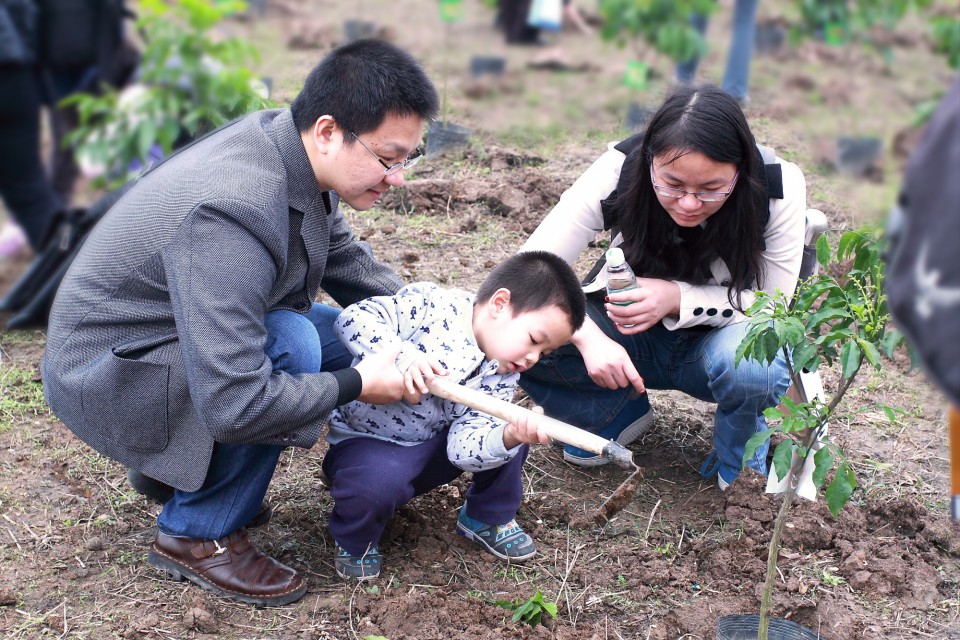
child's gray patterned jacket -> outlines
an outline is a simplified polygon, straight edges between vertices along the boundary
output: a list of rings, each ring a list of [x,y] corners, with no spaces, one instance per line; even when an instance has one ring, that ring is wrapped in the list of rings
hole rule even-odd
[[[406,349],[415,348],[448,370],[446,378],[511,402],[520,374],[497,374],[498,361],[487,359],[478,346],[472,326],[475,295],[461,290],[445,289],[431,283],[414,283],[403,288],[394,296],[373,297],[352,305],[342,312],[336,323],[337,334],[358,361],[365,355],[403,342]],[[504,420],[426,393],[417,404],[411,404],[404,401],[383,405],[375,405],[354,401],[332,411],[327,439],[331,445],[352,437],[373,437],[408,446],[426,441],[448,426],[447,455],[452,464],[467,471],[477,471],[501,466],[514,457],[521,448],[506,449],[503,440]]]

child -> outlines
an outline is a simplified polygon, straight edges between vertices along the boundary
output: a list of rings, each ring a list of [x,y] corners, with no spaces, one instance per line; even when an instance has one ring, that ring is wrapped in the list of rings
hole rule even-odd
[[[322,464],[335,504],[328,525],[336,543],[335,568],[341,577],[366,581],[380,574],[380,554],[377,548],[384,527],[397,508],[429,490],[456,479],[463,471],[473,471],[473,482],[457,520],[457,531],[498,557],[516,563],[534,555],[535,545],[514,519],[522,498],[522,466],[530,443],[550,441],[530,422],[505,424],[502,420],[429,394],[425,382],[437,374],[511,402],[520,373],[535,364],[541,356],[566,343],[585,320],[585,301],[579,282],[569,265],[552,253],[536,251],[514,255],[492,270],[475,296],[463,291],[443,289],[427,282],[406,286],[394,296],[373,297],[346,308],[335,323],[340,337],[357,359],[401,342],[406,351],[418,354],[405,373],[407,391],[404,401],[380,406],[353,401],[332,412],[327,438],[331,446]]]

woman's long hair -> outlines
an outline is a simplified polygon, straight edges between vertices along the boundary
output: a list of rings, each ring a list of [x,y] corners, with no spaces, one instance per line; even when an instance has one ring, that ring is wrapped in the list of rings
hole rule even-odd
[[[741,311],[739,292],[762,280],[763,232],[769,209],[762,159],[743,113],[736,100],[715,86],[707,85],[696,88],[681,88],[668,98],[649,122],[640,148],[629,155],[622,168],[626,175],[635,177],[626,191],[617,194],[612,204],[618,211],[625,256],[639,276],[679,280],[703,285],[711,278],[710,263],[720,257],[731,273],[727,298]],[[703,227],[683,228],[676,224],[659,202],[652,186],[650,168],[654,157],[662,157],[667,164],[690,152],[698,152],[717,162],[734,164],[740,175],[733,191]]]

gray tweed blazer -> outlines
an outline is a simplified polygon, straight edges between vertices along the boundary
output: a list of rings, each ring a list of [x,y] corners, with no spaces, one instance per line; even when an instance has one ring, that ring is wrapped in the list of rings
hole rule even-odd
[[[183,150],[142,177],[94,228],[63,280],[51,312],[43,368],[44,393],[55,414],[82,440],[123,464],[185,491],[198,490],[204,481],[214,442],[311,446],[318,440],[328,413],[344,400],[337,377],[330,373],[295,375],[275,371],[264,352],[266,312],[280,308],[305,313],[321,287],[343,307],[370,296],[394,294],[403,283],[390,269],[374,259],[368,245],[355,239],[340,210],[336,193],[320,191],[289,109],[257,112],[224,127]]]

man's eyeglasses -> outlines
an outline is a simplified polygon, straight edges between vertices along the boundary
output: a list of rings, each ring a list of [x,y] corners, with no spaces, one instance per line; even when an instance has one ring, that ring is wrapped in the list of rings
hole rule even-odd
[[[739,175],[739,170],[734,176],[727,191],[723,192],[690,192],[682,189],[656,184],[652,163],[650,169],[651,182],[656,193],[667,198],[679,199],[689,194],[694,196],[698,200],[702,202],[718,202],[723,200],[731,194],[733,190]]]
[[[391,175],[403,170],[409,169],[418,163],[424,156],[422,149],[419,147],[409,154],[405,160],[388,165],[385,161],[360,139],[358,135],[351,131],[349,133],[368,151],[372,154],[385,169],[384,174]]]

